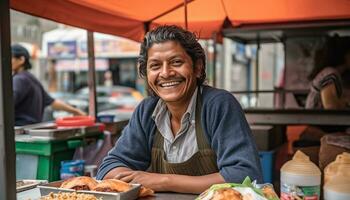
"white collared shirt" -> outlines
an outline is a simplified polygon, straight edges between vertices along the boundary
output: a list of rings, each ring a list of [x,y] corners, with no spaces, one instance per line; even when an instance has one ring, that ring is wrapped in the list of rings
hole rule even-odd
[[[166,158],[165,159],[170,163],[181,163],[187,160],[193,156],[198,150],[195,128],[195,116],[196,104],[198,88],[196,88],[191,99],[186,111],[181,119],[181,126],[178,132],[175,137],[172,132],[170,118],[170,114],[164,101],[160,98],[157,104],[152,115],[152,117],[160,133],[164,139],[164,150]]]

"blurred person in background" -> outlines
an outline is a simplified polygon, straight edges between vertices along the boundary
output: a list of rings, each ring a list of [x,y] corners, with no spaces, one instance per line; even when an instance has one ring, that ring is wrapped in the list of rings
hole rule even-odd
[[[111,87],[113,86],[113,82],[112,73],[111,71],[106,71],[104,74],[104,86]]]
[[[29,53],[26,48],[18,44],[11,45],[12,59],[13,89],[13,97],[15,109],[15,126],[20,126],[37,123],[41,122],[43,117],[44,108],[47,106],[51,106],[55,110],[63,110],[70,113],[74,115],[87,115],[80,110],[73,107],[59,100],[53,98],[48,95],[39,81],[29,72],[27,70],[31,69],[30,57]]]
[[[350,95],[350,84],[349,80],[350,76],[350,42],[349,38],[342,38],[335,36],[328,39],[325,47],[317,51],[315,55],[314,67],[308,77],[311,82],[310,92],[307,97],[306,104],[306,109],[331,109],[344,110],[349,108]],[[334,160],[339,152],[345,151],[349,152],[350,149],[348,145],[349,137],[349,126],[345,125],[309,125],[301,134],[298,141],[293,144],[296,148],[303,148],[303,151],[322,169],[330,162]],[[317,152],[317,147],[321,149]]]
[[[315,67],[311,72],[308,77],[311,82],[310,92],[307,97],[306,104],[306,109],[343,109],[348,107],[350,102],[349,87],[349,80],[347,80],[350,69],[350,42],[344,42],[341,47],[336,48],[336,49],[328,47],[317,52],[315,56]]]

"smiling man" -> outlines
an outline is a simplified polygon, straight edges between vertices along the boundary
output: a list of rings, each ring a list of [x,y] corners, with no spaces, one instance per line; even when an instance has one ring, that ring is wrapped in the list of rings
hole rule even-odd
[[[117,143],[104,160],[98,171],[97,179],[115,178],[128,182],[140,183],[157,191],[170,191],[186,193],[201,193],[213,184],[228,182],[240,182],[247,176],[262,181],[259,159],[255,145],[243,112],[238,102],[229,92],[213,88],[203,84],[206,77],[205,70],[206,59],[204,51],[194,34],[176,26],[161,26],[146,34],[141,47],[139,62],[139,72],[142,77],[147,79],[148,86],[152,95],[140,103]]]

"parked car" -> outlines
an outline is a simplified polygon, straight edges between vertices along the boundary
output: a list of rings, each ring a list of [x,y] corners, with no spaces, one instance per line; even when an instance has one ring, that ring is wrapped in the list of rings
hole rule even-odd
[[[104,86],[96,86],[97,106],[97,111],[98,115],[103,115],[107,113],[110,115],[116,115],[115,119],[123,119],[130,118],[133,111],[143,98],[142,94],[136,90],[132,88],[123,86],[114,86],[110,87]],[[75,93],[56,93],[50,94],[55,98],[62,100],[69,104],[82,110],[87,113],[89,109],[89,93],[88,86],[79,90]],[[54,119],[60,117],[69,116],[70,114],[64,111],[51,111],[52,113],[50,118],[50,114],[45,114],[44,120],[46,121]],[[49,109],[46,113],[51,110]]]
[[[104,103],[123,106],[127,105],[128,106],[136,106],[143,98],[143,97],[140,92],[132,88],[123,86],[114,86],[110,87],[104,86],[97,86],[96,89],[96,93],[98,104],[102,104]],[[89,97],[89,91],[87,87],[86,87],[77,91],[75,94],[76,97],[82,99],[88,99]],[[100,112],[107,109],[102,108],[98,108]]]
[[[130,119],[132,115],[135,108],[136,107],[116,107],[116,108],[108,110],[103,111],[98,113],[97,116],[101,118],[103,118],[107,116],[109,119],[106,121],[117,121],[121,120]],[[112,119],[110,118],[113,117]]]

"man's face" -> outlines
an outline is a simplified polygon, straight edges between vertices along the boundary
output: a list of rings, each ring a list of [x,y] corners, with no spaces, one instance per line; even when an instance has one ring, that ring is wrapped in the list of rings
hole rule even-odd
[[[177,102],[185,105],[189,102],[194,91],[196,87],[196,77],[199,77],[200,67],[198,63],[194,70],[192,60],[186,52],[179,43],[172,41],[168,41],[163,43],[153,44],[152,47],[148,49],[147,72],[147,80],[150,87],[158,96],[166,102]]]

